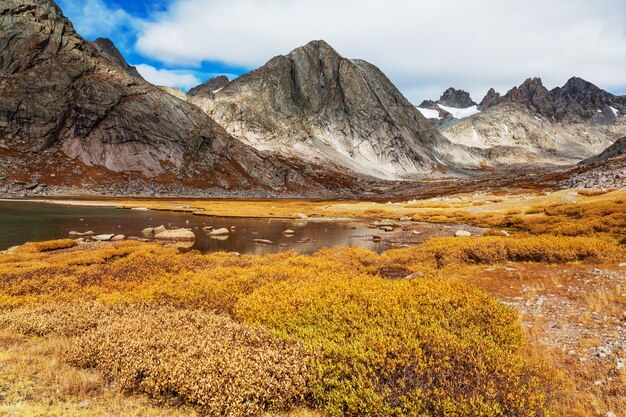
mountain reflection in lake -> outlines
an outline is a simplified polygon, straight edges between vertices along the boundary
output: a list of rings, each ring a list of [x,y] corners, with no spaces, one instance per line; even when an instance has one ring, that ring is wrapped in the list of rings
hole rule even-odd
[[[196,240],[192,248],[206,252],[224,251],[257,254],[272,253],[289,250],[310,254],[325,247],[340,246],[355,246],[379,252],[387,249],[383,243],[372,241],[372,235],[380,233],[375,230],[368,229],[365,224],[357,222],[309,221],[272,219],[228,218],[194,216],[190,214],[141,210],[126,210],[104,207],[75,206],[24,201],[0,201],[0,251],[27,242],[66,238],[70,231],[84,232],[92,231],[98,234],[112,233],[140,237],[144,228],[157,226],[189,228],[196,234]],[[206,226],[234,229],[228,237],[212,238],[201,229]],[[270,245],[253,242],[254,239],[270,240],[275,244]],[[287,228],[296,232],[292,238],[282,234]]]

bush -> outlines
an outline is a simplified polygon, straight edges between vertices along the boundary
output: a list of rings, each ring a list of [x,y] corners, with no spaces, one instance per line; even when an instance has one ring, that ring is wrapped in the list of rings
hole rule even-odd
[[[0,313],[0,324],[24,334],[75,336],[66,355],[68,362],[82,368],[96,368],[108,379],[116,382],[123,391],[142,392],[160,400],[175,399],[194,406],[210,415],[257,415],[264,411],[286,409],[302,403],[307,393],[307,378],[306,357],[298,344],[273,337],[265,330],[240,324],[229,318],[206,312],[142,305],[121,305],[111,308],[95,303],[82,303],[71,305],[50,305],[33,308],[26,308]]]
[[[270,284],[241,299],[237,305],[237,316],[243,321],[268,327],[287,338],[298,340],[317,355],[311,357],[311,388],[315,406],[323,407],[330,416],[412,416],[457,415],[461,416],[548,415],[551,380],[541,369],[532,367],[521,358],[519,352],[523,342],[523,333],[515,312],[475,289],[455,281],[433,280],[388,281],[373,277],[339,276],[335,274],[315,277],[304,283],[283,282]]]

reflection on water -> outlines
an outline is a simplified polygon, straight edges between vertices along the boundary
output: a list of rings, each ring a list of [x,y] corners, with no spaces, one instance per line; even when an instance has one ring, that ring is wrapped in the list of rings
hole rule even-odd
[[[203,251],[222,251],[260,254],[291,250],[303,253],[312,253],[324,247],[339,246],[356,246],[380,252],[387,248],[381,242],[372,242],[372,235],[379,232],[368,229],[363,223],[353,222],[311,222],[296,220],[223,218],[196,216],[185,213],[162,212],[141,210],[123,210],[99,207],[71,206],[23,201],[0,201],[0,250],[30,241],[40,241],[67,237],[70,231],[84,232],[92,231],[98,234],[114,233],[140,237],[143,228],[161,226],[190,228],[197,236],[192,248]],[[231,233],[227,236],[211,237],[201,229],[207,226],[230,229]],[[282,233],[289,228],[296,233],[292,237]],[[271,241],[272,244],[253,242],[254,239]]]

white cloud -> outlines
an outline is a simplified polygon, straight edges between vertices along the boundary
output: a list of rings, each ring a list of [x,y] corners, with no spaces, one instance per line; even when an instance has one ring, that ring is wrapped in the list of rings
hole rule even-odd
[[[345,56],[365,59],[381,68],[415,102],[434,97],[432,93],[452,86],[469,90],[478,101],[490,86],[503,91],[531,76],[541,76],[548,87],[560,86],[572,75],[580,76],[608,89],[623,90],[626,86],[626,10],[623,0],[550,0],[505,1],[499,0],[391,0],[384,2],[377,0],[211,0],[174,0],[167,10],[141,26],[137,49],[150,57],[167,63],[197,65],[204,61],[220,61],[231,65],[255,68],[278,54],[283,54],[313,39],[325,39]]]
[[[58,0],[65,14],[72,17],[72,22],[76,29],[81,35],[89,38],[94,37],[108,37],[121,30],[126,31],[137,27],[141,23],[139,19],[135,18],[122,9],[117,7],[110,7],[104,0]]]
[[[140,64],[135,66],[140,74],[148,81],[153,84],[157,85],[177,87],[186,90],[201,83],[200,79],[194,75],[184,71],[176,70],[158,69],[149,65],[144,64]]]

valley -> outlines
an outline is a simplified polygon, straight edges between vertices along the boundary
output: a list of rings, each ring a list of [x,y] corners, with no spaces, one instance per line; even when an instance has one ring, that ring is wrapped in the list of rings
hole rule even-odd
[[[605,77],[595,84],[572,73],[554,88],[554,66],[545,69],[549,83],[528,72],[517,86],[504,88],[522,63],[478,62],[492,86],[480,101],[452,84],[470,82],[473,56],[454,79],[436,63],[470,55],[470,42],[443,52],[436,46],[446,38],[440,26],[426,48],[422,38],[408,51],[389,43],[379,63],[378,44],[358,39],[328,42],[317,37],[338,25],[321,25],[307,38],[268,23],[258,40],[244,38],[245,26],[275,18],[269,12],[241,22],[245,1],[224,8],[237,11],[237,22],[216,39],[194,35],[222,22],[202,13],[220,2],[133,2],[112,5],[103,0],[79,5],[49,0],[0,0],[0,414],[10,416],[84,416],[437,417],[626,417],[626,95]],[[399,71],[394,61],[440,68],[427,85],[408,81],[423,78],[424,70]],[[146,38],[164,17],[171,20],[155,51]],[[169,25],[191,9],[195,14],[183,30]],[[389,6],[367,28],[374,32],[384,25]],[[242,60],[233,59],[248,42],[258,47]],[[443,94],[419,99],[411,85]],[[361,20],[352,15],[342,18],[341,32]],[[297,19],[304,27],[320,10]],[[480,45],[498,47],[492,33]],[[447,31],[458,25],[445,11]],[[193,42],[181,42],[187,29],[194,33]],[[230,56],[228,63],[216,58],[221,52]],[[274,15],[302,6],[294,3]],[[352,59],[338,51],[359,52]]]

